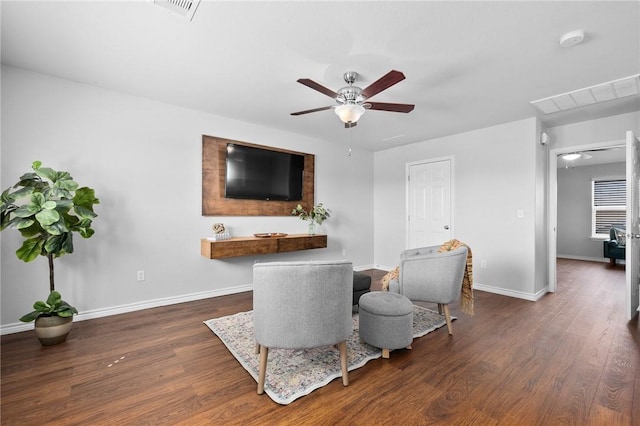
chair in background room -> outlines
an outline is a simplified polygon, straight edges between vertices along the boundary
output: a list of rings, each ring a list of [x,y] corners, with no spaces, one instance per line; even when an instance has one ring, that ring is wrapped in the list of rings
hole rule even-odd
[[[445,315],[449,335],[453,334],[452,330],[451,317],[448,305],[456,301],[460,298],[464,274],[467,261],[468,248],[463,246],[451,251],[438,252],[439,246],[425,247],[405,250],[401,253],[398,278],[389,282],[389,291],[401,294],[413,301],[437,303],[439,313]]]
[[[352,304],[356,308],[359,304],[360,297],[366,293],[370,292],[371,282],[371,277],[363,273],[354,271],[353,276],[353,300]]]
[[[615,265],[616,263],[616,259],[621,260],[625,260],[626,232],[622,227],[610,227],[610,239],[603,241],[603,256],[610,259],[610,264]]]
[[[347,359],[347,349],[346,340],[352,335],[353,264],[347,261],[310,261],[308,262],[276,262],[258,263],[253,266],[253,307],[255,338],[260,353],[259,376],[257,393],[262,394],[264,390],[268,353],[269,349],[301,349],[337,345],[339,349],[343,383],[344,387],[348,385]]]

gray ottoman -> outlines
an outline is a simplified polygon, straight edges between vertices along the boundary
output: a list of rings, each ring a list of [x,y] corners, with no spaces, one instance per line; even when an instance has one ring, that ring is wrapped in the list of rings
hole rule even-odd
[[[413,303],[406,297],[399,294],[381,291],[373,291],[361,296],[359,302],[359,332],[360,340],[375,347],[381,348],[383,358],[389,358],[389,351],[393,349],[411,348],[413,321]]]

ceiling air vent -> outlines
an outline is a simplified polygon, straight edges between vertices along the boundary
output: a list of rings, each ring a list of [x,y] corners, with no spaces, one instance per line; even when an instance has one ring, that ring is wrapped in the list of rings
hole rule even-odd
[[[536,108],[544,114],[548,114],[611,100],[629,96],[638,95],[640,92],[640,74],[631,76],[570,92],[529,102]]]
[[[194,14],[201,0],[153,0],[153,3],[167,10],[184,18],[190,22],[193,18]]]

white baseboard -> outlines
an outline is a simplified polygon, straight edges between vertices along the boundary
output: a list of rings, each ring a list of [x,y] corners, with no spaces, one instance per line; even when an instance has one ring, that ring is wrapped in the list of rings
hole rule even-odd
[[[610,262],[609,258],[592,257],[582,256],[567,255],[561,254],[557,254],[557,258],[567,259],[572,260],[577,260],[586,261],[599,262],[608,263]],[[624,260],[617,260],[617,262],[624,262]]]
[[[516,291],[482,284],[474,282],[473,286],[474,290],[483,291],[531,301],[537,301],[548,292],[548,286],[534,294]],[[369,265],[358,270],[374,269],[388,271],[390,271],[396,267],[393,267],[376,264],[372,265]]]
[[[381,270],[385,270],[387,271],[391,269],[391,268],[388,269],[377,264],[370,264],[366,265],[354,266],[354,270],[357,271],[361,271],[373,269]]]
[[[473,286],[474,290],[478,290],[502,295],[536,302],[538,300],[548,292],[548,286],[536,293],[528,293],[496,287],[481,284],[474,282]]]
[[[104,317],[164,306],[221,296],[239,293],[253,290],[253,284],[249,284],[239,286],[209,291],[169,297],[99,309],[82,312],[74,317],[74,321],[81,321]],[[0,326],[0,335],[10,334],[25,331],[32,330],[34,326],[34,322],[28,323],[17,322]],[[354,270],[359,271],[370,269],[375,269],[377,265],[364,265],[355,267]]]
[[[376,264],[371,266],[372,269],[376,269],[386,271],[388,272],[396,268],[396,266],[388,266]]]
[[[126,313],[152,308],[222,296],[244,292],[253,290],[253,284],[249,284],[239,286],[209,291],[169,297],[99,309],[83,312],[75,316],[74,321],[82,321]],[[549,291],[546,288],[535,294],[521,292],[480,284],[476,282],[474,285],[474,290],[484,291],[488,292],[531,301],[536,301]],[[0,326],[0,335],[10,334],[34,329],[33,328],[33,322],[29,323],[23,323],[19,322]],[[389,271],[394,268],[376,264],[356,266],[353,270],[360,271],[374,269]]]
[[[74,317],[74,321],[81,321],[132,312],[152,308],[205,299],[215,297],[239,293],[253,290],[253,284],[249,284],[240,286],[208,291],[157,299],[135,303],[87,311],[79,314]],[[32,330],[34,326],[34,322],[26,323],[19,322],[0,326],[0,334],[2,335]]]

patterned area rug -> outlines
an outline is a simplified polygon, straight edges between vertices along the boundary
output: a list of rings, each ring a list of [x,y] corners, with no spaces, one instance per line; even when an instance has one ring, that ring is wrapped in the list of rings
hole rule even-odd
[[[270,349],[269,352],[265,383],[265,391],[275,402],[285,405],[327,384],[341,375],[338,348],[330,347],[319,348],[294,350],[278,349]],[[253,315],[251,311],[203,321],[222,341],[233,355],[257,382],[259,363],[259,355],[254,353]],[[381,357],[381,350],[359,341],[359,317],[357,313],[353,315],[353,333],[347,342],[348,352],[348,370],[350,371],[361,367],[371,360]],[[413,337],[420,337],[446,324],[444,317],[433,311],[414,305]]]

